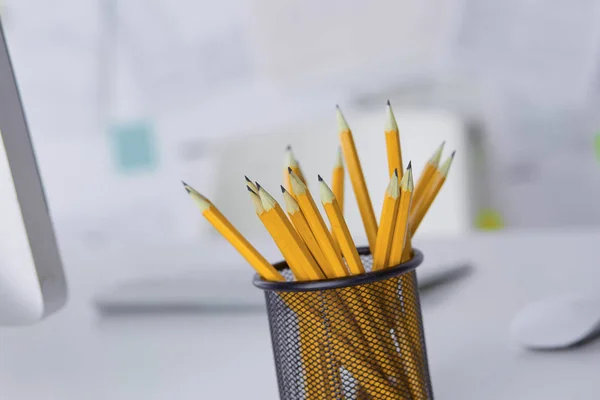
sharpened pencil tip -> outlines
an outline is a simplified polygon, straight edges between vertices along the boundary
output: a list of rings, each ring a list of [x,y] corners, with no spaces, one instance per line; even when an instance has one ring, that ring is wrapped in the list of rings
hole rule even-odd
[[[398,176],[398,169],[394,169],[394,174],[397,178]]]
[[[244,176],[246,181],[252,183],[252,182],[246,175]]]
[[[286,192],[286,190],[284,186],[282,185],[280,185],[281,192],[284,193]]]
[[[191,192],[191,191],[187,186],[185,187],[184,187],[187,193],[190,194]]]
[[[439,166],[438,170],[442,173],[443,176],[447,176],[452,163],[454,158],[455,154],[456,151],[453,151],[451,155],[445,160],[443,164]]]
[[[428,163],[436,167],[439,165],[443,151],[444,148],[446,143],[444,140],[439,146],[435,152],[433,154],[429,160]]]
[[[292,149],[291,145],[287,145],[286,147],[286,151],[290,151]]]
[[[183,181],[181,181],[184,187],[190,186],[187,184],[187,183],[182,180]]]
[[[292,173],[292,168],[290,167],[288,167],[288,173]]]
[[[407,169],[411,169],[412,167],[412,161],[409,161],[407,168]]]
[[[340,110],[340,106],[337,104],[335,105],[336,109]]]
[[[252,188],[248,186],[246,186],[247,190],[252,193],[256,194]]]
[[[255,182],[255,184],[258,190],[260,191],[262,189],[259,183],[257,182]]]
[[[321,181],[319,182],[323,181],[323,179],[319,174],[318,177],[318,181]]]
[[[346,132],[350,132],[350,128],[343,114],[339,105],[336,105],[336,115],[338,131],[339,133]]]
[[[394,132],[397,134],[398,130],[398,126],[394,115],[390,101],[388,100],[387,104],[386,113],[386,117],[384,127],[384,131],[387,132]]]

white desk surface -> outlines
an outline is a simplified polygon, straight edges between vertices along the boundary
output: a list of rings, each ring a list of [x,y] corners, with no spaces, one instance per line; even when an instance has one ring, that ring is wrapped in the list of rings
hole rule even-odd
[[[227,399],[278,399],[266,316],[261,314],[212,316],[208,315],[143,318],[99,319],[90,304],[95,285],[84,279],[86,269],[73,267],[74,258],[66,258],[71,286],[71,299],[66,309],[40,324],[32,327],[0,329],[0,399],[82,400]],[[429,358],[436,399],[449,400],[591,399],[600,396],[600,340],[572,350],[557,352],[529,352],[516,347],[508,341],[508,325],[513,315],[527,302],[554,293],[579,288],[598,291],[600,287],[600,231],[563,233],[509,233],[478,235],[459,240],[429,241],[417,242],[427,257],[422,268],[442,262],[471,261],[475,269],[474,274],[459,282],[422,297]]]

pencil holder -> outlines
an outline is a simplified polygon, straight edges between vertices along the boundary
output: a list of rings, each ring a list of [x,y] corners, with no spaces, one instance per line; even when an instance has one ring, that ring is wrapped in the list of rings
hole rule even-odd
[[[433,400],[415,270],[423,258],[421,251],[415,250],[411,260],[398,266],[353,277],[310,282],[291,282],[292,274],[285,262],[274,265],[290,282],[267,282],[256,276],[253,283],[265,292],[280,398],[286,400],[358,399],[363,400]],[[366,271],[371,270],[372,260],[368,248],[358,248]]]

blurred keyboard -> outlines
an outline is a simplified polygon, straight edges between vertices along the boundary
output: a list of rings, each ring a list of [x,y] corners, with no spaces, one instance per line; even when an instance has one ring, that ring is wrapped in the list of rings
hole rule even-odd
[[[264,297],[261,291],[252,285],[250,275],[233,272],[220,272],[192,273],[166,277],[158,277],[134,280],[120,284],[96,296],[94,304],[98,312],[103,316],[122,316],[138,314],[219,313],[243,313],[264,312]],[[472,267],[467,263],[449,266],[421,268],[418,273],[419,288],[423,294],[440,286],[464,277],[472,271]]]

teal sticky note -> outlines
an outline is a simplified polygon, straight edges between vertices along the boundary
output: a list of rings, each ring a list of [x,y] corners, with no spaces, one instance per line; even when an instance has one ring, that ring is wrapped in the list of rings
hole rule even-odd
[[[112,125],[110,134],[112,143],[113,155],[117,170],[121,173],[126,173],[148,171],[154,170],[158,164],[158,157],[155,133],[152,124],[147,121],[131,121],[124,123]]]

